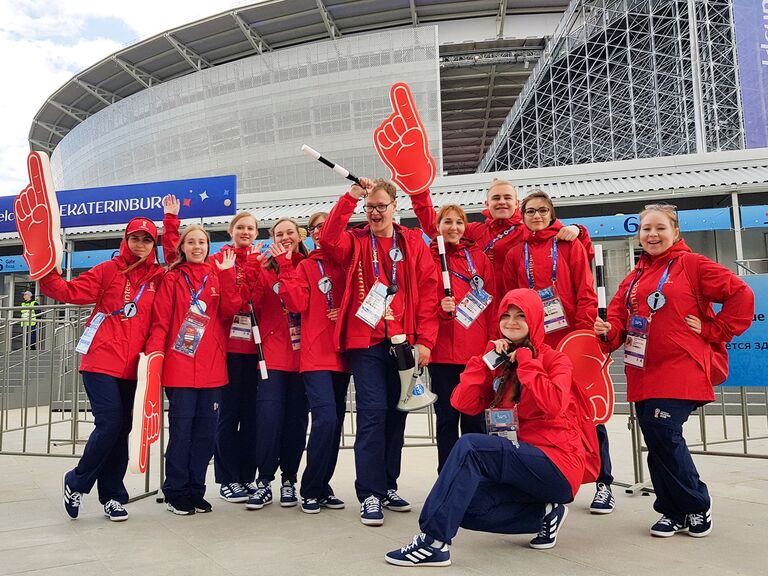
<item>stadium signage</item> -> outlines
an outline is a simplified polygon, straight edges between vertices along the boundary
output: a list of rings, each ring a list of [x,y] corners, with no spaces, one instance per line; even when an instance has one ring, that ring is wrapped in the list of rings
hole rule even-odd
[[[174,194],[181,200],[183,218],[194,218],[234,215],[236,207],[236,176],[229,175],[211,177],[85,189],[67,190],[57,192],[62,228],[128,223],[132,217],[143,216],[159,221],[163,219],[162,198],[168,194]],[[0,232],[15,232],[13,196],[0,197]]]
[[[755,148],[768,147],[768,0],[733,0],[733,14],[738,61],[739,79],[741,89],[742,103],[745,131],[746,148]]]

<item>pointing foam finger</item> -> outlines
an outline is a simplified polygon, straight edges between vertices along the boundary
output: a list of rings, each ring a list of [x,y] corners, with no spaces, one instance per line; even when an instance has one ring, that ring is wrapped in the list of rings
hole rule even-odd
[[[407,127],[414,127],[418,126],[418,121],[415,107],[410,90],[406,84],[402,83],[397,83],[392,88],[390,92],[390,97],[393,108],[403,120]]]

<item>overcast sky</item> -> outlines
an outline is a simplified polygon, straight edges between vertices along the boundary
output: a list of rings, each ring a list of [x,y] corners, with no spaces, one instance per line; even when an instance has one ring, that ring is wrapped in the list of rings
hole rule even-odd
[[[48,97],[77,73],[127,45],[177,26],[239,6],[256,3],[260,1],[208,0],[204,2],[172,0],[61,0],[0,0],[0,59],[3,75],[3,88],[0,92],[0,109],[2,113],[2,125],[0,129],[0,195],[17,194],[27,183],[25,160],[29,150],[27,138],[33,117]]]

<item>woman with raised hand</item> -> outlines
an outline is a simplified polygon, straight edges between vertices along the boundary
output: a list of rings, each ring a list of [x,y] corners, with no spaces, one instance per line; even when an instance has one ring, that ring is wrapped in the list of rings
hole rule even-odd
[[[131,417],[136,386],[139,355],[143,350],[150,330],[153,301],[165,271],[157,260],[158,230],[151,220],[139,216],[128,223],[117,256],[92,268],[70,281],[65,281],[55,270],[39,280],[41,293],[60,302],[95,306],[77,348],[81,356],[80,370],[96,426],[88,438],[83,454],[76,467],[65,474],[63,482],[63,506],[70,519],[78,518],[83,494],[87,494],[96,483],[105,516],[112,521],[127,520],[128,514],[124,507],[129,499],[123,480],[128,464],[128,437],[132,424]]]
[[[486,343],[486,355],[476,355],[470,359],[451,400],[456,409],[469,414],[484,414],[488,425],[487,434],[466,434],[459,439],[424,504],[419,520],[421,532],[408,544],[385,555],[386,562],[401,566],[450,566],[450,545],[459,528],[506,534],[539,533],[529,543],[535,549],[552,549],[568,512],[565,504],[573,500],[589,465],[583,432],[582,415],[574,391],[571,362],[566,355],[551,348],[544,340],[543,305],[535,291],[518,288],[507,293],[498,305],[498,325],[502,338]],[[592,427],[590,445],[596,444]]]
[[[302,347],[302,326],[300,314],[289,311],[281,294],[282,288],[279,276],[283,269],[294,267],[309,254],[302,240],[298,224],[289,218],[282,218],[269,230],[273,241],[266,256],[258,255],[254,264],[249,267],[249,280],[251,288],[251,298],[259,323],[268,378],[260,381],[256,398],[256,454],[257,474],[254,493],[249,495],[245,508],[257,510],[273,502],[271,483],[279,466],[282,474],[280,500],[281,507],[297,506],[296,485],[301,457],[305,446],[308,421],[307,399],[300,373],[300,351]]]
[[[754,312],[754,296],[750,288],[731,271],[699,254],[693,253],[681,238],[677,212],[674,206],[662,204],[648,205],[640,214],[639,240],[643,251],[636,266],[622,282],[609,306],[607,320],[595,319],[594,332],[607,337],[607,348],[614,350],[623,345],[628,401],[634,402],[638,421],[648,452],[648,466],[656,498],[653,508],[663,516],[649,528],[652,536],[669,538],[680,531],[694,537],[706,537],[712,530],[711,500],[705,483],[701,481],[683,435],[683,426],[694,409],[715,400],[713,386],[721,383],[723,376],[717,377],[713,346],[727,342],[750,327]],[[712,302],[722,303],[722,309],[715,315],[711,307]]]
[[[147,353],[160,352],[164,355],[161,381],[169,402],[169,437],[166,453],[165,479],[162,487],[168,510],[179,515],[210,512],[213,508],[205,498],[207,468],[214,451],[214,439],[222,388],[228,383],[225,324],[241,307],[240,296],[236,285],[234,268],[236,256],[234,251],[227,251],[219,263],[209,260],[210,240],[208,234],[200,225],[190,225],[181,233],[177,257],[163,280],[153,307],[153,325],[145,347]]]
[[[462,433],[482,433],[484,429],[482,416],[463,414],[452,407],[450,399],[469,358],[482,353],[487,341],[496,334],[495,305],[492,295],[496,293],[493,270],[490,261],[478,245],[464,237],[467,220],[466,212],[458,205],[450,204],[441,207],[437,215],[437,230],[444,240],[452,296],[445,296],[442,283],[438,291],[440,302],[438,313],[439,323],[438,334],[428,368],[431,379],[432,391],[438,396],[435,405],[438,458],[438,474],[441,470],[459,437],[459,427]],[[440,270],[439,243],[433,238],[431,249],[436,266]]]
[[[290,265],[281,265],[279,274],[280,286],[279,294],[290,312],[301,314],[302,338],[300,369],[312,418],[306,458],[306,467],[302,476],[300,490],[302,511],[309,514],[317,513],[324,509],[342,509],[346,504],[335,496],[330,484],[337,461],[346,407],[346,397],[350,376],[346,358],[335,349],[334,334],[345,286],[344,269],[326,256],[320,243],[320,233],[328,216],[326,212],[316,212],[309,217],[308,230],[316,248],[294,267],[292,258],[285,260]]]

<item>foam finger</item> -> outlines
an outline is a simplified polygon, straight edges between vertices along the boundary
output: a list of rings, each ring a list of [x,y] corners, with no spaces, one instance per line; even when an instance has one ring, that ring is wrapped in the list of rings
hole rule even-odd
[[[375,137],[377,142],[380,147],[384,149],[388,149],[392,147],[393,143],[386,135],[383,130],[377,130]]]
[[[399,139],[396,131],[395,130],[392,122],[388,122],[384,127],[384,132],[387,137],[390,141],[395,142]]]
[[[403,120],[405,124],[408,128],[417,127],[419,124],[415,106],[413,102],[412,95],[407,85],[403,83],[397,83],[391,89],[390,94],[390,98],[393,108]]]
[[[44,161],[38,152],[31,152],[28,157],[28,171],[31,187],[33,191],[35,204],[44,203],[47,201],[47,191]]]

